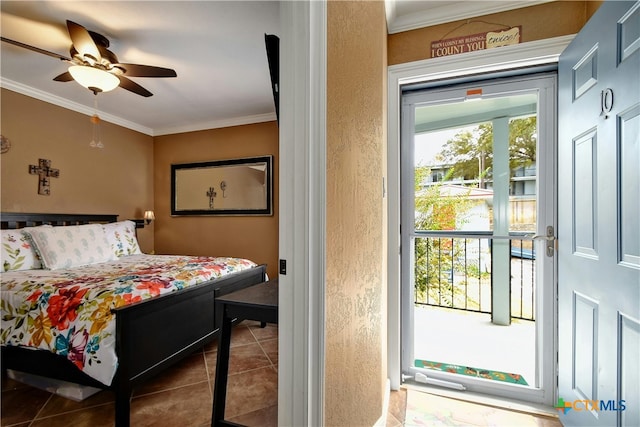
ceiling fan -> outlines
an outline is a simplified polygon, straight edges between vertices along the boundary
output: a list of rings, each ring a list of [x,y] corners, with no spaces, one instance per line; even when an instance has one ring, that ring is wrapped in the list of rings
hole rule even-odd
[[[84,27],[74,22],[66,20],[67,27],[72,44],[70,51],[70,58],[65,56],[3,37],[0,38],[4,42],[40,53],[71,63],[68,71],[57,76],[52,80],[62,82],[75,81],[90,90],[95,94],[112,90],[119,86],[129,91],[145,97],[153,96],[151,92],[128,78],[131,77],[177,77],[176,72],[172,69],[153,66],[124,63],[120,63],[115,54],[108,49],[110,44],[108,39],[100,34],[88,30]]]

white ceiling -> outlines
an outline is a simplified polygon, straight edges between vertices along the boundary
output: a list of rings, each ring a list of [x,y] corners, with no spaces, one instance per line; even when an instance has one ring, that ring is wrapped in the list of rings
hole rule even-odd
[[[264,33],[280,35],[279,1],[11,1],[1,0],[1,36],[66,56],[71,45],[65,22],[70,20],[107,37],[120,62],[150,65],[176,69],[178,78],[130,78],[155,94],[146,99],[121,88],[97,95],[99,112],[102,119],[151,135],[158,135],[274,120],[275,113],[264,43]],[[94,94],[74,82],[60,83],[51,79],[67,70],[68,64],[57,59],[2,42],[0,48],[0,82],[3,87],[90,115],[94,112]],[[444,1],[386,0],[389,33],[540,3],[546,1]]]
[[[264,33],[278,34],[280,22],[279,2],[271,1],[246,2],[186,1],[9,1],[1,0],[1,36],[69,57],[70,43],[65,23],[68,19],[107,37],[120,62],[150,65],[176,69],[178,78],[130,78],[153,93],[148,99],[118,87],[112,92],[98,94],[98,107],[102,118],[151,135],[212,128],[236,124],[275,120],[275,112],[264,41]],[[53,82],[53,78],[67,70],[69,64],[51,57],[2,42],[0,49],[2,86],[88,114],[93,114],[94,94],[74,82]]]
[[[465,126],[473,125],[492,120],[499,117],[514,117],[535,114],[537,105],[537,93],[525,94],[484,98],[477,98],[470,102],[466,98],[458,97],[433,105],[417,106],[415,110],[415,129],[416,133],[430,132],[458,128]],[[459,96],[465,92],[460,91]]]

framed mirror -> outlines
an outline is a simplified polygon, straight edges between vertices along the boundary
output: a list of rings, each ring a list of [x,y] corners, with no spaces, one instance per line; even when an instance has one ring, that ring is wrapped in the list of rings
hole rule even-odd
[[[273,208],[272,155],[267,156],[171,165],[171,215],[257,215],[268,216],[273,214]]]

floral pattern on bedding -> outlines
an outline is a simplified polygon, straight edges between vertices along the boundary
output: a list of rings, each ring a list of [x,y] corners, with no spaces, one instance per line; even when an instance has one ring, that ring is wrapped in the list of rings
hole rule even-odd
[[[115,261],[55,271],[35,270],[5,272],[0,276],[2,296],[0,308],[1,320],[0,344],[45,349],[65,357],[90,376],[107,385],[111,384],[117,365],[115,350],[115,319],[112,309],[154,297],[256,266],[253,262],[245,259],[156,255],[132,255]]]

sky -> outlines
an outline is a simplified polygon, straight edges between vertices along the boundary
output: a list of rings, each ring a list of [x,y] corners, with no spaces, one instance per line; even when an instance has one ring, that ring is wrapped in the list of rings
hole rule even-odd
[[[415,165],[422,165],[429,166],[440,163],[434,159],[441,150],[446,141],[454,137],[459,132],[464,128],[454,128],[445,130],[415,135]]]

